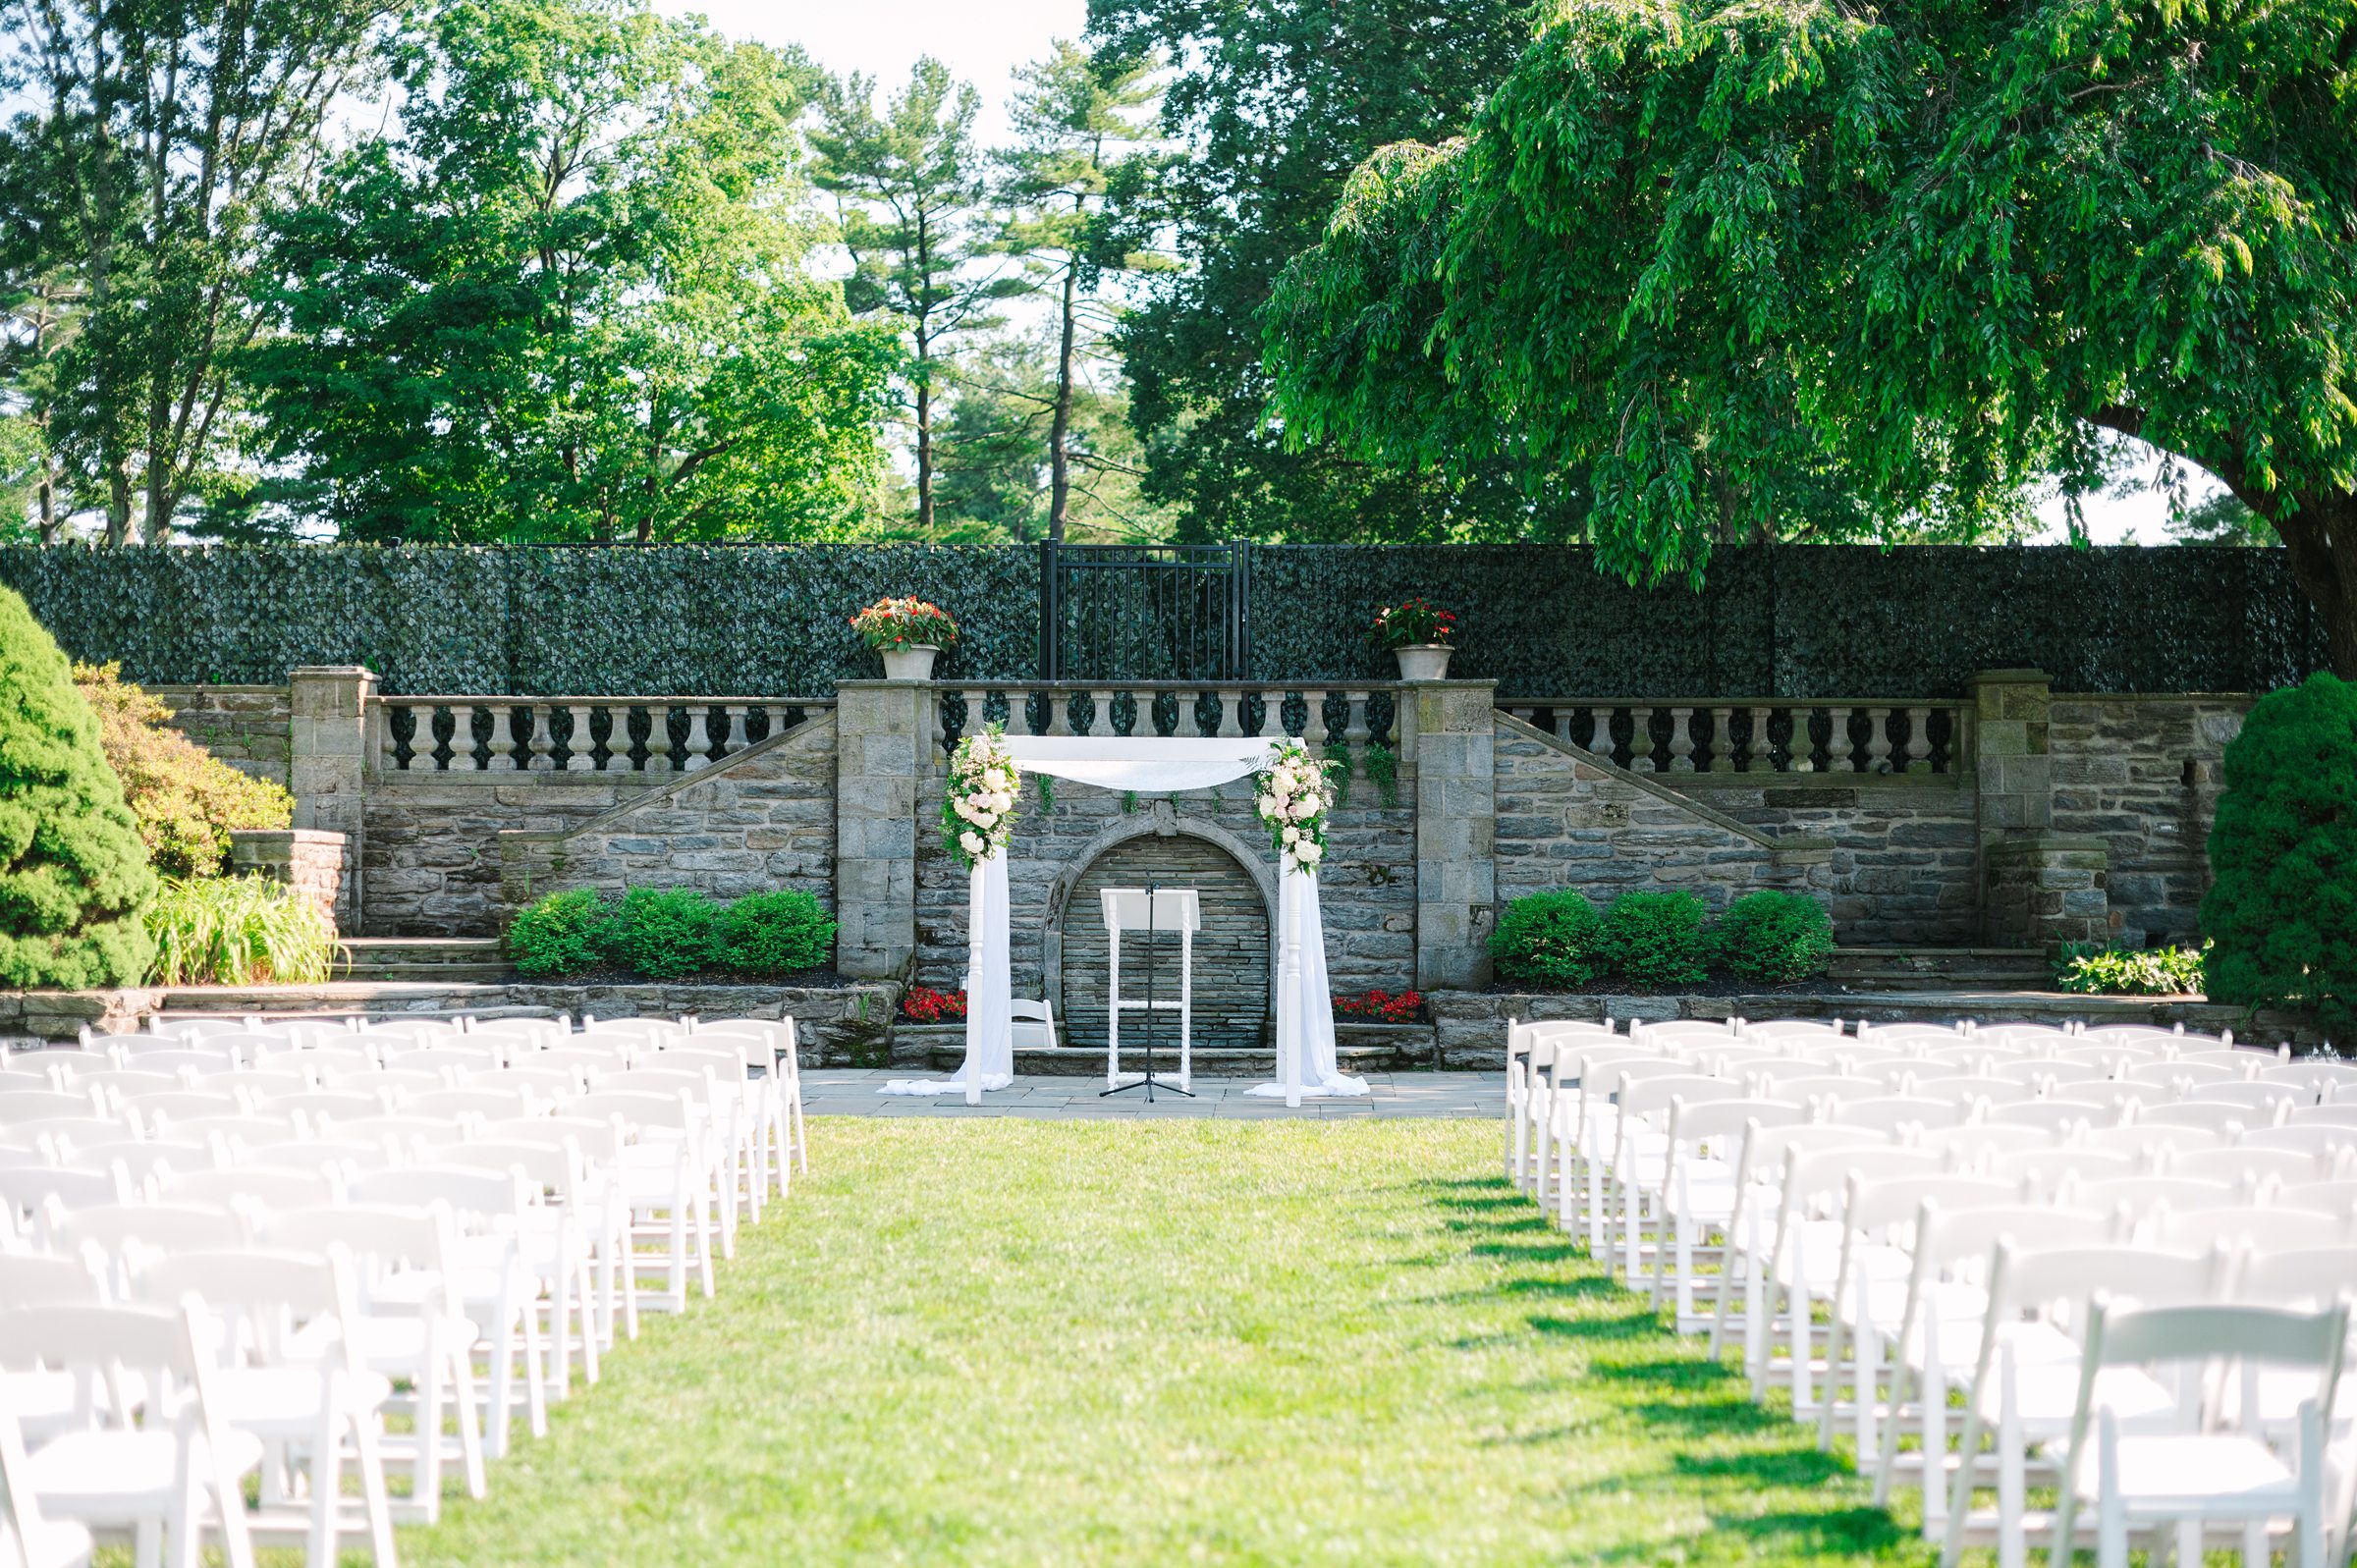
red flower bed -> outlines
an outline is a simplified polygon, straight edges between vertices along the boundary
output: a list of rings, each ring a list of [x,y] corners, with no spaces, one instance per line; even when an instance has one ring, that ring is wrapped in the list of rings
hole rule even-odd
[[[1410,1023],[1418,1021],[1423,1009],[1423,997],[1413,990],[1395,995],[1373,988],[1360,997],[1336,996],[1332,1000],[1336,1014],[1388,1023]]]
[[[964,991],[943,992],[924,987],[913,987],[904,997],[902,1006],[904,1016],[916,1023],[934,1023],[964,1020],[967,1008]]]

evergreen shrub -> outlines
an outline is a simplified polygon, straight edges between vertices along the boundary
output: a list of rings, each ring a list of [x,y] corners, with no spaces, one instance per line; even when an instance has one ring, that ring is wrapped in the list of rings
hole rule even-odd
[[[1788,984],[1823,974],[1829,967],[1835,945],[1831,915],[1817,899],[1804,893],[1763,889],[1733,900],[1715,924],[1711,944],[1718,965],[1741,980],[1771,985]]]

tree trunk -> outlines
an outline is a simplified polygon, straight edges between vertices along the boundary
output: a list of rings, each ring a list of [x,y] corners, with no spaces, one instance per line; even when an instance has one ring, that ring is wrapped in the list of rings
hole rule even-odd
[[[2295,580],[2317,609],[2327,631],[2330,666],[2343,680],[2357,680],[2357,495],[2303,497],[2298,511],[2281,515],[2265,513],[2285,544]]]
[[[127,467],[119,456],[107,467],[109,486],[105,535],[105,544],[111,548],[122,548],[128,545],[130,537],[133,489]]]
[[[1065,537],[1069,486],[1069,437],[1073,391],[1073,368],[1076,297],[1076,266],[1068,258],[1064,274],[1060,348],[1055,401],[1050,440],[1051,475],[1050,540],[1061,545]]]

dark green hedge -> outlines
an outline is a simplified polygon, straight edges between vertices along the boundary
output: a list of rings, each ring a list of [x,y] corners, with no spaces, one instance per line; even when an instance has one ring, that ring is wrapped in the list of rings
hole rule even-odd
[[[1793,547],[1723,553],[1703,590],[1636,590],[1597,573],[1584,548],[1529,546],[1263,546],[1252,550],[1252,675],[1265,679],[1385,678],[1394,668],[1362,635],[1377,606],[1420,592],[1461,616],[1454,675],[1498,679],[1504,697],[1949,697],[1981,669],[2040,667],[2065,691],[2270,690],[2325,667],[2323,630],[2276,550]],[[844,623],[852,611],[886,593],[917,592],[952,609],[965,637],[941,668],[950,678],[1027,678],[1037,674],[1039,563],[1034,547],[814,546],[637,548],[273,547],[149,550],[0,548],[0,583],[19,589],[71,654],[120,661],[141,682],[279,682],[294,665],[366,663],[392,692],[828,694],[839,678],[879,673]]]
[[[515,548],[271,546],[159,550],[0,549],[0,582],[17,588],[75,657],[123,661],[127,677],[145,682],[277,683],[297,665],[366,664],[390,692],[562,694],[659,693],[827,695],[840,677],[881,674],[846,623],[852,612],[886,593],[916,593],[952,608],[963,638],[940,668],[951,676],[1018,677],[1032,674],[1037,658],[1038,555],[1032,548],[806,547]]]
[[[1461,633],[1452,675],[1498,679],[1502,696],[1662,697],[1716,695],[1809,697],[1960,695],[1970,675],[1989,669],[2041,668],[2065,691],[2261,691],[2296,682],[2326,664],[2322,624],[2290,577],[2282,551],[2220,548],[1902,548],[1812,546],[1722,553],[1700,593],[1677,586],[1647,592],[1598,574],[1585,548],[1541,546],[1256,547],[1252,563],[1252,654],[1256,676],[1300,678],[1372,677],[1389,673],[1393,662],[1363,640],[1376,608],[1417,592],[1459,614]]]

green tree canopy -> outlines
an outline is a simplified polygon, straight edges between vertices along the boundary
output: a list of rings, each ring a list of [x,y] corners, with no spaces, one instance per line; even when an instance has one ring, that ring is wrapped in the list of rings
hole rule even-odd
[[[1603,560],[1634,578],[1698,575],[1715,541],[1828,507],[1847,509],[1845,527],[1977,530],[2018,509],[2025,486],[2051,475],[2079,490],[2102,482],[2116,432],[2202,465],[2275,527],[2329,627],[2335,666],[2357,675],[2357,99],[2346,87],[2357,19],[2343,0],[2290,0],[2279,6],[2064,3],[1852,8],[1796,0],[1759,5],[1678,0],[1648,8],[1579,0],[1560,7],[1459,141],[1387,149],[1358,170],[1322,242],[1289,269],[1265,317],[1280,414],[1294,441],[1334,438],[1382,464],[1463,472],[1503,456],[1539,481],[1584,480]]]
[[[697,22],[658,18],[642,0],[452,0],[420,20],[403,55],[399,124],[339,159],[323,198],[276,222],[273,306],[286,331],[250,356],[275,460],[297,475],[284,498],[338,521],[346,537],[425,540],[817,538],[852,531],[872,505],[883,474],[879,429],[896,351],[888,336],[852,322],[835,286],[815,280],[803,260],[824,228],[810,206],[795,125],[820,79],[800,56],[727,41]]]
[[[0,588],[0,986],[75,988],[134,984],[144,978],[153,950],[139,912],[156,888],[137,823],[101,749],[100,724],[75,683],[67,658],[17,593]]]
[[[1169,156],[1133,160],[1111,190],[1113,210],[1129,226],[1131,248],[1165,247],[1183,265],[1145,286],[1117,335],[1148,461],[1147,497],[1174,508],[1188,538],[1415,540],[1579,536],[1581,504],[1568,487],[1543,486],[1534,500],[1505,463],[1378,470],[1337,443],[1291,443],[1266,420],[1270,392],[1256,317],[1286,260],[1311,244],[1354,167],[1385,144],[1453,135],[1511,67],[1531,34],[1520,0],[1091,0],[1088,36],[1100,58],[1169,60],[1162,129],[1182,146]]]

